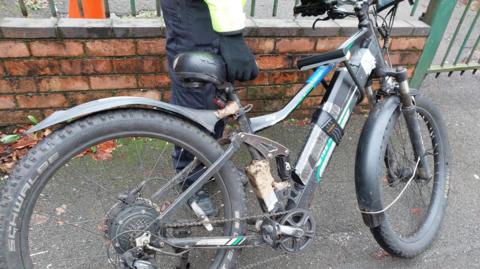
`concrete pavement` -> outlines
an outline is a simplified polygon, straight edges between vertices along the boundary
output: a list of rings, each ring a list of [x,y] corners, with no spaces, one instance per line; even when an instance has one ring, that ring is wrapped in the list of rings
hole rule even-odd
[[[431,97],[443,112],[447,125],[453,157],[451,168],[451,185],[449,203],[444,224],[438,239],[428,251],[413,259],[406,260],[385,256],[376,243],[362,220],[357,208],[354,186],[354,165],[356,146],[359,134],[366,115],[354,115],[350,121],[341,145],[337,149],[317,192],[312,207],[317,223],[318,235],[312,247],[303,253],[296,255],[286,255],[266,249],[261,251],[247,249],[243,253],[239,267],[245,267],[253,261],[257,262],[271,256],[279,256],[273,261],[252,268],[465,268],[480,268],[480,236],[479,232],[480,210],[480,199],[478,195],[480,188],[480,121],[480,107],[478,103],[478,91],[480,87],[480,76],[465,75],[461,77],[454,74],[450,79],[444,75],[437,79],[430,77],[424,82],[422,92]],[[274,139],[289,146],[295,151],[302,145],[302,138],[307,132],[306,127],[296,127],[285,130],[273,129],[265,132],[265,135],[272,135]]]

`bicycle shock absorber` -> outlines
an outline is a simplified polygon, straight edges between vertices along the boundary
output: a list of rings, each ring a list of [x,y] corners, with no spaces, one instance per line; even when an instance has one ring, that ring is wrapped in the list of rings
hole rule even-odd
[[[421,134],[419,122],[417,116],[416,108],[413,97],[411,95],[408,80],[407,70],[403,67],[396,70],[396,72],[392,72],[388,74],[395,77],[399,83],[399,90],[402,103],[402,111],[404,116],[407,123],[407,127],[409,135],[415,155],[415,159],[420,158],[420,161],[418,171],[420,177],[424,179],[429,179],[432,175],[429,167],[425,149],[423,141]]]

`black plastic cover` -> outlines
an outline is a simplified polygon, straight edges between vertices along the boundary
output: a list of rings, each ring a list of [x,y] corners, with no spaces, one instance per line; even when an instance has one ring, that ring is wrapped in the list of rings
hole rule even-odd
[[[346,52],[342,49],[336,49],[338,50],[322,53],[317,55],[307,56],[302,58],[297,61],[297,65],[299,69],[303,68],[303,67],[317,64],[322,63],[328,63],[332,61],[334,61],[338,59],[339,61],[343,60],[346,56]]]
[[[182,83],[193,87],[197,86],[197,87],[204,83],[212,83],[218,86],[222,84],[226,81],[226,66],[221,56],[212,53],[201,51],[197,51],[193,52],[188,52],[177,55],[174,61],[173,66],[174,71],[178,80]]]

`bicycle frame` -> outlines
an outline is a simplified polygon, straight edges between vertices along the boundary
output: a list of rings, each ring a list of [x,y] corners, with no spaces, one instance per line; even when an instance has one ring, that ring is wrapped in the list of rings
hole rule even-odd
[[[288,198],[287,210],[296,209],[308,209],[310,203],[336,147],[340,142],[343,135],[343,131],[353,111],[353,107],[369,94],[364,88],[372,76],[379,78],[383,84],[388,76],[395,77],[400,84],[400,95],[404,97],[404,104],[412,104],[411,98],[406,80],[406,70],[396,73],[387,67],[381,47],[376,36],[375,28],[363,9],[356,10],[359,21],[359,31],[339,47],[338,52],[343,53],[344,57],[336,58],[329,62],[321,62],[308,67],[317,67],[305,84],[283,109],[273,113],[248,119],[245,114],[240,114],[239,120],[241,132],[232,136],[230,146],[220,158],[210,166],[204,174],[199,178],[164,211],[160,215],[158,219],[168,218],[177,207],[186,201],[189,197],[200,189],[202,185],[218,171],[224,163],[230,159],[243,142],[248,146],[253,159],[263,158],[273,160],[277,157],[288,157],[288,150],[281,145],[271,140],[255,135],[258,131],[274,125],[283,120],[302,103],[312,90],[318,86],[322,81],[325,86],[324,78],[341,62],[344,66],[337,69],[322,101],[312,118],[312,128],[293,171],[291,171],[291,177],[295,183]],[[262,239],[255,235],[251,236],[182,238],[171,240],[172,245],[186,248],[197,247],[233,248],[248,244],[257,244]],[[262,209],[267,212],[273,212],[277,200],[269,201],[261,201]],[[414,130],[410,134],[412,140],[421,146],[421,139],[412,134]],[[232,101],[239,101],[233,90],[228,95]],[[415,150],[417,155],[421,156],[422,148]],[[233,225],[240,225],[237,220]]]

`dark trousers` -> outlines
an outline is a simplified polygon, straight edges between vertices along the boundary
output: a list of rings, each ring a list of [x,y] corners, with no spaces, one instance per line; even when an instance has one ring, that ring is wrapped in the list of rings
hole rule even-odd
[[[172,86],[172,94],[171,103],[182,106],[198,109],[217,109],[213,102],[216,89],[212,83],[200,88],[185,88],[178,82],[172,69],[174,59],[177,54],[190,51],[206,51],[219,54],[219,38],[217,33],[212,28],[210,16],[208,8],[203,0],[162,0],[162,9],[166,27],[166,45],[169,70]],[[174,168],[178,171],[181,170],[193,160],[193,156],[186,151],[182,151],[180,147],[176,147],[172,156]],[[220,138],[223,132],[224,125],[223,121],[218,123],[213,134],[214,138]],[[185,185],[191,184],[195,179],[189,178]]]

